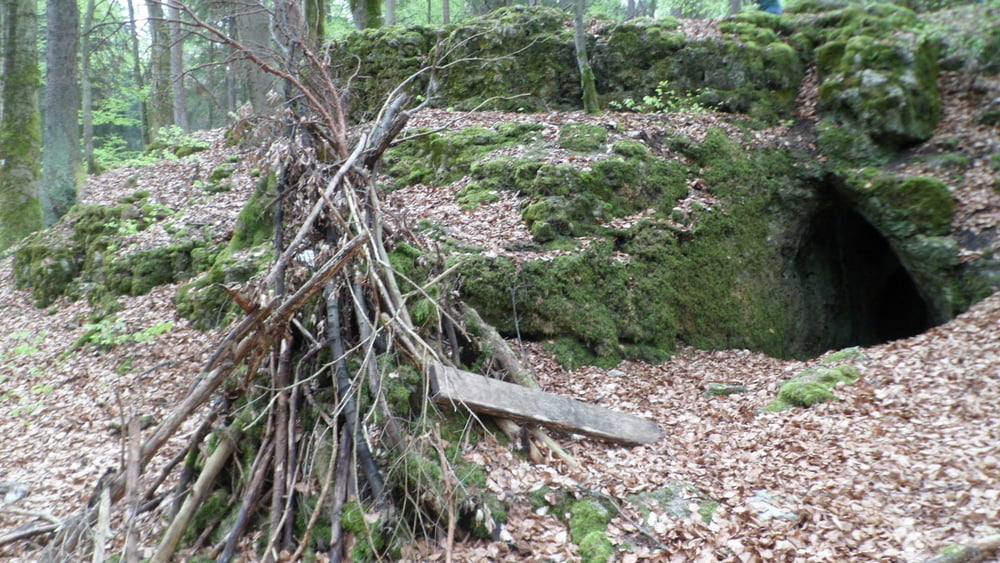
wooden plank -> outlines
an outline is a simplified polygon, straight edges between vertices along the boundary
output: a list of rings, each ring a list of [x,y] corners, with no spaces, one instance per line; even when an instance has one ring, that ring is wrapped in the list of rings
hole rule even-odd
[[[568,398],[485,377],[439,364],[433,364],[430,369],[430,381],[433,400],[439,404],[460,404],[475,412],[531,422],[544,426],[595,437],[618,443],[637,445],[652,443],[659,439],[662,435],[658,425],[643,418],[592,405]]]

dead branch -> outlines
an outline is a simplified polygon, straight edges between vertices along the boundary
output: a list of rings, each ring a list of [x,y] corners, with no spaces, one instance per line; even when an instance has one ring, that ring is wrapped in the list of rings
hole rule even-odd
[[[171,560],[183,533],[198,506],[207,495],[218,474],[226,464],[236,445],[243,430],[243,421],[238,418],[225,432],[215,451],[206,461],[205,466],[180,511],[171,523],[150,563],[166,563]]]

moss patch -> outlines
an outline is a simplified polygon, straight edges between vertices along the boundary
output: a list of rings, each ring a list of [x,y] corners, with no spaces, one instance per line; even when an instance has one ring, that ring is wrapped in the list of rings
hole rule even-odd
[[[848,364],[832,367],[822,366],[804,371],[781,386],[775,400],[767,406],[766,411],[779,411],[794,407],[807,408],[815,404],[836,399],[832,389],[841,384],[852,384],[860,378],[861,374],[855,366]]]
[[[582,123],[571,123],[561,127],[559,138],[559,146],[565,149],[580,152],[595,152],[601,147],[607,138],[608,133],[606,129],[601,126]]]

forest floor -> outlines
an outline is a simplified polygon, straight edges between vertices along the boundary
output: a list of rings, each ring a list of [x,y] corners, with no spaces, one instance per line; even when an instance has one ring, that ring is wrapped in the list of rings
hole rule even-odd
[[[626,362],[610,370],[587,367],[569,372],[559,367],[540,344],[512,342],[544,389],[654,420],[666,436],[652,445],[624,448],[560,433],[554,436],[581,465],[578,469],[555,457],[533,464],[491,436],[466,445],[466,457],[489,468],[489,488],[511,505],[500,541],[460,540],[453,547],[431,539],[408,547],[404,556],[411,561],[445,560],[448,551],[454,561],[574,561],[580,557],[563,520],[526,502],[526,494],[544,487],[619,499],[622,509],[609,525],[609,539],[621,547],[619,561],[912,561],[950,545],[1000,533],[1000,292],[953,320],[913,337],[863,349],[860,382],[835,390],[840,400],[781,413],[761,412],[785,380],[823,360],[787,361],[743,350],[703,351],[685,348],[663,365]],[[82,506],[105,471],[120,467],[124,450],[119,427],[134,412],[159,420],[184,396],[221,333],[197,331],[177,315],[172,301],[177,285],[160,286],[142,297],[123,297],[117,324],[107,327],[109,345],[69,351],[88,327],[89,304],[62,299],[45,310],[33,307],[30,292],[13,288],[11,258],[0,262],[0,536],[30,522],[63,518]],[[974,157],[960,176],[925,166],[921,158],[893,164],[928,174],[945,174],[960,204],[955,229],[987,234],[1000,223],[1000,199],[988,158],[1000,150],[996,132],[970,123],[978,103],[1000,96],[995,80],[976,96],[961,92],[959,75],[944,75],[946,115],[934,138],[913,153],[930,150],[955,137]],[[224,237],[251,188],[246,161],[235,178],[236,190],[211,200],[197,199],[190,185],[231,155],[214,131],[212,150],[147,168],[117,170],[91,179],[83,203],[112,204],[137,189],[151,190],[154,201],[183,208],[190,223],[209,224]],[[452,228],[452,236],[499,253],[513,242],[530,239],[512,197],[467,212],[453,204],[454,187],[422,187],[396,191],[389,202],[416,219],[427,217]],[[457,126],[529,119],[552,125],[569,120],[613,120],[626,128],[688,128],[693,136],[711,124],[730,127],[718,116],[608,114],[594,117],[575,114],[465,114]],[[643,511],[628,501],[630,495],[661,489],[677,481],[692,484],[720,503],[711,523],[668,516],[664,510]],[[30,540],[0,546],[0,560],[31,561],[42,545]],[[778,128],[760,133],[760,143],[809,143],[792,129]],[[159,455],[148,475],[154,475],[182,448],[190,426]],[[749,391],[726,397],[707,397],[704,392],[712,383],[740,383]],[[457,117],[445,112],[429,112],[419,117],[426,124]],[[811,93],[804,87],[800,119],[809,119]],[[154,537],[144,537],[143,546],[155,547]]]

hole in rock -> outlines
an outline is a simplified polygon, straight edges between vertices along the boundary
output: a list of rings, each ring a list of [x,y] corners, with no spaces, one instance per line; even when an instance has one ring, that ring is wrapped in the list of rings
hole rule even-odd
[[[918,287],[887,241],[877,229],[844,202],[834,200],[821,207],[809,226],[796,257],[796,267],[806,299],[805,322],[809,324],[803,334],[802,349],[814,353],[857,345],[868,346],[919,334],[932,326],[931,313]]]

